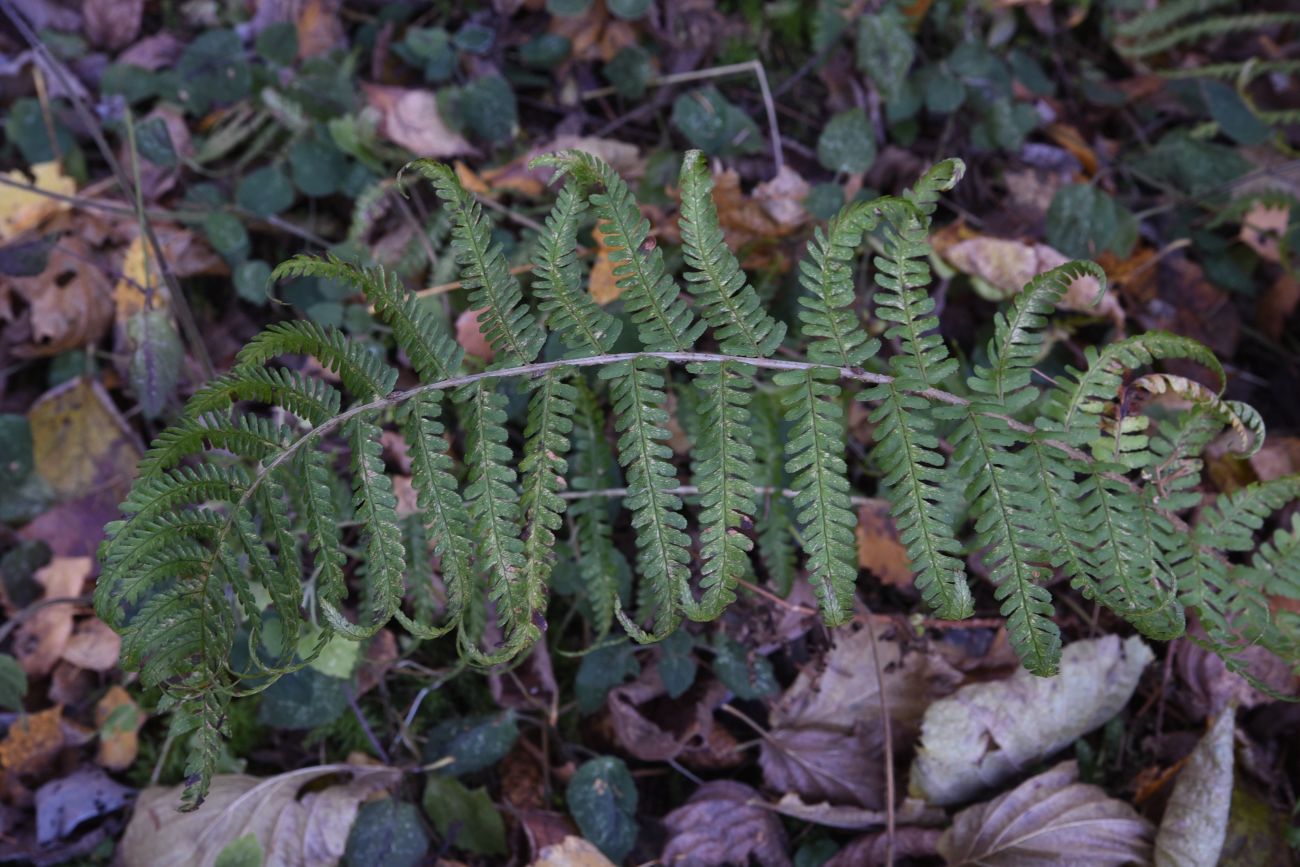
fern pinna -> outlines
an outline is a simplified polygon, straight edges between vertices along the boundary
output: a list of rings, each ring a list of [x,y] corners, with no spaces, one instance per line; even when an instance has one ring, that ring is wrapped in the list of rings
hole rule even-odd
[[[1206,642],[1231,662],[1248,646],[1262,646],[1293,664],[1300,658],[1300,623],[1270,599],[1300,597],[1300,521],[1274,528],[1262,545],[1256,537],[1300,492],[1300,477],[1258,483],[1201,508],[1199,452],[1223,432],[1243,455],[1261,446],[1264,428],[1251,408],[1224,398],[1225,374],[1209,350],[1183,337],[1151,332],[1087,351],[1087,366],[1041,382],[1034,377],[1054,305],[1080,280],[1102,291],[1106,276],[1092,263],[1071,263],[1036,277],[996,320],[986,349],[966,371],[938,334],[926,236],[938,198],[962,178],[960,161],[941,162],[900,195],[849,204],[811,239],[799,272],[798,342],[762,303],[722,236],[705,159],[688,153],[679,176],[684,273],[674,276],[624,180],[597,157],[571,150],[543,158],[563,184],[536,244],[528,293],[512,271],[485,212],[448,167],[427,160],[411,164],[442,199],[468,300],[496,357],[490,366],[465,358],[440,317],[386,272],[331,258],[294,257],[275,276],[311,275],[347,281],[366,297],[420,384],[401,389],[387,351],[299,321],[274,325],[249,342],[231,370],[192,396],[182,420],[158,438],[103,548],[96,609],[123,636],[123,661],[165,694],[178,733],[191,733],[189,806],[200,802],[220,750],[227,703],[305,665],[333,634],[362,640],[395,618],[417,639],[451,634],[470,663],[486,667],[514,658],[542,636],[558,546],[574,551],[593,627],[602,635],[616,619],[640,642],[663,638],[687,619],[715,619],[752,579],[789,592],[799,551],[827,624],[854,618],[857,563],[850,481],[870,479],[889,502],[925,603],[942,618],[967,618],[977,605],[966,563],[979,563],[1024,665],[1045,676],[1057,669],[1061,643],[1049,586],[1057,576],[1155,638],[1178,636],[1193,610]],[[577,238],[598,219],[622,294],[620,315],[595,303],[585,287]],[[402,517],[380,445],[383,429],[395,428],[406,442],[416,513]],[[868,402],[875,441],[865,464],[850,468],[844,420],[849,399]],[[669,446],[670,392],[695,445],[685,468]],[[1137,371],[1174,357],[1200,363],[1212,382]],[[527,402],[519,448],[511,440],[506,380],[516,380]],[[855,281],[858,256],[870,240],[875,284],[868,308]],[[1133,410],[1138,391],[1165,396],[1160,426]],[[636,542],[632,570],[614,540],[624,519]],[[332,381],[305,372],[286,357],[314,356]],[[888,352],[867,328],[866,309],[882,321]],[[270,617],[282,641],[263,643]],[[619,496],[626,519],[608,507]]]

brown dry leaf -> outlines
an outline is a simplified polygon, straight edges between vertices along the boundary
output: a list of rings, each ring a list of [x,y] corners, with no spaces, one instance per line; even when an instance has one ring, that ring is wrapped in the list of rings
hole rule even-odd
[[[23,669],[30,678],[44,677],[50,673],[63,654],[72,632],[75,607],[70,603],[45,604],[24,620],[15,633],[13,652]],[[55,557],[49,564],[36,572],[34,577],[46,589],[41,602],[78,596],[93,567],[93,560],[88,557]]]
[[[4,740],[0,742],[0,771],[17,776],[37,774],[53,759],[64,746],[66,741],[61,706],[57,705],[39,713],[19,715],[9,728]]]
[[[873,810],[882,809],[884,802],[883,732],[880,727],[859,722],[849,730],[820,726],[806,726],[772,729],[762,743],[760,761],[766,785],[778,791],[795,793],[805,799],[858,806]]]
[[[1048,245],[979,235],[958,241],[945,248],[941,254],[952,266],[976,279],[977,292],[990,300],[1005,300],[1015,297],[1036,276],[1070,261],[1068,257]],[[1112,319],[1120,329],[1123,325],[1124,314],[1117,299],[1109,287],[1097,304],[1093,304],[1100,288],[1093,277],[1085,276],[1072,284],[1057,305],[1061,309],[1102,315]]]
[[[533,713],[542,712],[553,718],[558,688],[549,651],[545,642],[537,642],[525,660],[506,673],[495,673],[489,676],[489,690],[497,707],[519,710]]]
[[[950,865],[988,865],[992,867],[1017,867],[1042,864],[1087,865],[1091,867],[1119,866],[1131,863],[1149,863],[1153,827],[1127,803],[1111,798],[1098,786],[1077,783],[1077,764],[1066,761],[1047,772],[1034,777],[1004,795],[958,813],[951,828],[939,839],[937,848]]]
[[[414,489],[410,475],[393,475],[393,491],[397,501],[396,507],[397,517],[404,518],[420,512],[418,504],[418,492]]]
[[[400,657],[396,637],[391,629],[386,628],[379,631],[368,643],[365,654],[356,672],[356,694],[358,698],[377,686]]]
[[[895,724],[895,748],[914,733],[926,709],[932,701],[952,693],[963,678],[939,654],[922,650],[906,650],[890,636],[878,635],[874,647],[869,631],[864,628],[855,631],[845,628],[835,631],[832,645],[820,665],[806,665],[772,709],[771,716],[774,727],[820,726],[849,731],[857,721],[866,721],[874,725],[881,715],[880,683],[875,672],[875,648],[879,648],[885,703]]]
[[[145,0],[84,0],[82,7],[86,35],[93,44],[111,50],[121,49],[131,43],[139,34]]]
[[[620,744],[632,755],[642,760],[662,762],[676,759],[685,752],[708,749],[708,732],[714,727],[713,712],[725,699],[727,690],[719,681],[700,679],[684,694],[675,699],[668,698],[657,666],[645,668],[635,681],[611,690],[607,701],[615,734]]]
[[[576,61],[599,61],[607,63],[622,49],[637,42],[637,32],[631,23],[612,18],[603,3],[595,3],[581,16],[552,16],[550,32],[568,38],[571,44],[570,59]]]
[[[625,179],[639,178],[644,172],[645,162],[635,145],[615,140],[586,136],[565,135],[529,150],[502,166],[477,173],[460,163],[454,166],[463,184],[473,192],[486,194],[508,192],[534,197],[542,195],[555,171],[553,167],[545,166],[529,167],[529,163],[538,156],[558,151],[573,149],[594,155],[606,162]]]
[[[94,616],[81,620],[66,645],[62,657],[65,661],[84,669],[99,672],[109,671],[117,665],[121,644],[121,637],[101,620]]]
[[[1280,340],[1286,328],[1288,320],[1295,312],[1300,302],[1300,280],[1283,271],[1264,293],[1256,305],[1256,326],[1273,340]]]
[[[390,789],[402,778],[400,769],[336,763],[296,770],[265,779],[239,774],[214,775],[208,797],[200,811],[177,813],[181,787],[149,787],[142,792],[117,852],[124,867],[183,867],[212,864],[225,845],[250,833],[258,838],[263,852],[276,854],[276,863],[333,864],[341,858],[359,805],[376,793]],[[315,786],[300,796],[301,791],[316,781],[350,774],[351,780],[322,788]]]
[[[796,212],[788,197],[803,181],[796,176],[780,175],[774,180],[755,188],[753,196],[745,196],[740,187],[740,176],[735,170],[727,169],[715,175],[714,197],[717,204],[719,219],[729,246],[735,251],[750,243],[788,236],[807,220],[806,211],[802,218],[796,218]],[[773,215],[773,211],[780,215],[780,219]]]
[[[458,317],[456,321],[456,339],[467,354],[491,363],[495,354],[493,349],[481,331],[480,314],[485,311],[479,310],[464,310]]]
[[[169,291],[162,277],[152,249],[142,235],[136,235],[124,251],[120,270],[122,275],[113,289],[113,298],[116,322],[122,327],[133,316],[144,309],[150,289],[154,295],[149,309],[165,309],[170,305]],[[186,277],[202,274],[225,274],[230,269],[219,256],[190,230],[176,226],[155,225],[154,230],[168,265],[177,277]]]
[[[380,132],[391,141],[409,150],[419,157],[443,158],[477,153],[476,149],[465,139],[446,125],[438,110],[436,95],[432,91],[362,83],[362,90],[369,104],[378,110],[381,116]]]
[[[346,45],[340,14],[341,0],[306,0],[299,5],[295,22],[298,41],[298,57],[302,59],[319,56]]]
[[[46,268],[42,274],[31,277],[9,277],[0,279],[0,312],[12,319],[15,298],[25,302],[27,309],[23,314],[26,333],[18,333],[22,343],[11,350],[15,356],[24,358],[47,357],[96,342],[103,336],[112,320],[111,287],[103,271],[96,262],[94,252],[83,238],[66,235],[50,252]]]
[[[661,857],[662,863],[676,867],[716,867],[720,865],[757,863],[763,867],[786,867],[791,863],[788,856],[786,835],[777,814],[752,802],[762,802],[759,793],[747,785],[733,781],[721,780],[704,784],[692,794],[687,804],[672,811],[663,820],[671,834]]]
[[[1046,131],[1049,137],[1060,146],[1071,153],[1079,162],[1083,166],[1085,174],[1090,177],[1096,174],[1099,166],[1098,156],[1092,147],[1088,145],[1077,128],[1069,124],[1061,123],[1055,123],[1048,127]]]
[[[1262,481],[1270,481],[1300,471],[1300,437],[1270,437],[1259,451],[1250,458],[1250,463],[1258,479]]]
[[[578,836],[567,836],[562,842],[544,847],[529,867],[616,867],[613,863],[606,858],[595,845]]]
[[[898,532],[887,501],[877,498],[859,507],[856,535],[859,567],[871,571],[886,585],[905,588],[912,586],[913,572],[905,546],[899,541]]]
[[[6,241],[26,231],[37,228],[50,216],[70,208],[69,203],[30,191],[5,186],[0,188],[0,241]],[[31,165],[30,177],[22,171],[16,170],[10,172],[7,177],[16,183],[33,186],[39,189],[65,195],[73,195],[76,191],[75,180],[64,175],[58,163],[53,161]]]
[[[119,502],[125,498],[142,451],[133,434],[100,383],[81,377],[60,385],[42,395],[26,414],[32,431],[35,469],[60,498],[68,499],[94,492],[108,492]]]
[[[605,243],[606,236],[598,226],[592,228],[592,235],[598,249],[592,265],[589,277],[589,291],[594,301],[602,306],[617,300],[621,295],[623,290],[618,286],[614,273],[615,266],[610,257],[610,247]]]
[[[1263,202],[1256,202],[1244,216],[1239,234],[1240,240],[1253,250],[1262,258],[1275,263],[1280,262],[1280,240],[1287,230],[1290,214],[1289,209],[1284,207],[1273,207]]]
[[[1228,670],[1224,660],[1217,655],[1188,640],[1180,639],[1169,649],[1176,650],[1175,670],[1187,689],[1188,695],[1182,703],[1192,720],[1199,720],[1208,715],[1219,715],[1230,703],[1247,709],[1270,702],[1273,698],[1255,689],[1241,675]],[[1235,661],[1245,664],[1246,669],[1263,683],[1282,694],[1297,694],[1300,690],[1300,678],[1293,674],[1285,661],[1261,647],[1251,645],[1234,656]]]
[[[1166,330],[1195,339],[1207,345],[1221,358],[1234,358],[1240,334],[1240,317],[1236,306],[1226,291],[1217,287],[1206,279],[1199,265],[1184,257],[1167,257],[1157,266],[1156,295],[1134,316],[1145,330]],[[1178,373],[1181,366],[1175,361],[1167,364],[1168,372]]]
[[[783,165],[775,177],[754,187],[752,198],[775,224],[792,233],[811,219],[803,204],[810,191],[810,186],[790,165]]]
[[[932,858],[937,852],[937,845],[942,832],[938,829],[914,827],[898,827],[892,836],[883,831],[861,836],[846,845],[821,867],[873,867],[886,864],[889,856],[889,846],[893,847],[893,857],[897,859],[911,859]]]
[[[122,771],[134,764],[138,754],[138,732],[145,720],[145,716],[125,689],[116,684],[111,687],[95,706],[95,723],[100,732],[100,738],[96,763],[109,770]]]

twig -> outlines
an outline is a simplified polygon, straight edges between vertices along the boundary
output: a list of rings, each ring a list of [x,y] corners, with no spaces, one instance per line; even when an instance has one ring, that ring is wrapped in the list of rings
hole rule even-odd
[[[617,498],[626,497],[629,493],[629,488],[605,488],[577,491],[563,491],[558,495],[564,500],[579,500],[591,498]],[[773,494],[786,498],[793,498],[799,493],[792,489],[769,486],[754,486],[753,490],[760,494]],[[662,493],[683,496],[697,496],[700,492],[698,486],[684,485],[668,489],[663,489]],[[858,506],[869,505],[877,501],[873,498],[859,495],[851,495],[849,499],[852,504]]]
[[[366,736],[371,746],[376,752],[376,756],[386,765],[390,764],[389,758],[359,706],[352,688],[346,690],[348,704]]]
[[[702,70],[674,73],[649,79],[647,87],[658,87],[752,72],[757,77],[770,131],[774,163],[778,174],[784,166],[782,144],[774,101],[764,66],[758,59],[725,65]],[[584,91],[579,95],[583,101],[616,94],[617,88],[611,86]]]
[[[895,773],[892,746],[892,723],[889,711],[879,647],[870,610],[868,608],[865,620],[869,638],[872,648],[873,660],[883,727],[884,742],[886,834],[886,867],[893,867],[895,852]]]
[[[21,611],[18,612],[4,624],[0,624],[0,643],[7,639],[8,635],[39,610],[48,607],[61,604],[86,605],[92,602],[92,596],[76,596],[74,597],[59,597],[43,599],[29,605]]]

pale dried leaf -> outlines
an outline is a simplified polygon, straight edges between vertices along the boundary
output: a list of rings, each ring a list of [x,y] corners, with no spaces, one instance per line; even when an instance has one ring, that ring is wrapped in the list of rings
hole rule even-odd
[[[544,847],[539,854],[538,858],[531,863],[530,867],[614,867],[613,863],[601,853],[599,849],[585,839],[575,836],[567,836],[562,842]]]
[[[138,755],[138,731],[145,721],[145,716],[125,689],[116,684],[111,687],[95,706],[95,722],[100,731],[100,741],[96,759],[97,764],[110,770],[121,771],[131,766]]]
[[[69,209],[69,203],[55,199],[37,192],[6,186],[0,188],[0,241],[6,241],[24,232],[38,227],[51,215]],[[76,191],[75,181],[63,174],[58,163],[52,162],[33,164],[29,169],[31,177],[19,170],[8,172],[8,178],[16,183],[64,195],[73,195]]]
[[[760,761],[766,784],[777,791],[794,792],[807,799],[853,804],[871,809],[883,808],[883,738],[879,727],[860,725],[848,732],[836,728],[816,727],[776,728],[763,740]]]
[[[62,658],[69,663],[88,670],[99,672],[109,671],[117,665],[121,643],[121,637],[96,616],[81,620],[63,650]]]
[[[851,842],[834,855],[823,867],[870,867],[887,864],[890,836],[885,830],[862,836]],[[937,844],[942,832],[938,829],[914,827],[896,828],[892,841],[894,859],[933,857],[937,851]]]
[[[49,564],[35,573],[35,578],[45,589],[42,606],[25,619],[16,631],[13,644],[13,653],[30,679],[47,676],[63,655],[73,631],[74,606],[65,602],[45,604],[52,600],[78,596],[93,567],[93,561],[88,557],[55,557]]]
[[[889,820],[885,810],[868,810],[856,807],[833,805],[827,802],[807,803],[793,793],[784,795],[776,804],[767,804],[766,808],[798,820],[824,826],[846,830],[863,830],[885,826]],[[918,799],[906,798],[895,809],[895,822],[900,824],[938,825],[946,823],[947,817],[943,810],[928,805]]]
[[[439,113],[436,96],[432,91],[363,83],[362,90],[370,105],[379,110],[382,119],[380,130],[391,141],[406,148],[419,157],[442,158],[477,153],[468,141],[448,127]]]
[[[967,685],[950,696],[935,702],[926,711],[922,725],[922,741],[911,770],[910,791],[936,804],[955,804],[969,799],[985,788],[996,785],[1108,721],[1128,702],[1146,665],[1154,658],[1150,649],[1136,635],[1123,641],[1113,635],[1098,639],[1076,642],[1063,649],[1059,675],[1045,679],[1022,669],[1006,680]]]
[[[69,499],[85,494],[107,491],[118,501],[124,498],[132,480],[142,450],[135,437],[99,381],[77,378],[58,386],[39,397],[27,413],[33,439],[33,457],[36,470],[60,498]]]
[[[660,859],[664,864],[676,867],[717,867],[728,864],[756,862],[764,867],[785,867],[791,863],[786,853],[786,834],[776,814],[756,804],[762,801],[755,790],[741,783],[724,780],[706,783],[693,794],[687,803],[668,814],[664,821],[671,835]]]
[[[495,354],[493,349],[481,330],[480,316],[484,310],[464,310],[456,319],[456,339],[467,354],[491,363]]]
[[[1131,862],[1145,863],[1149,857],[1152,828],[1128,803],[1110,798],[1100,787],[1077,783],[1077,764],[1065,762],[991,801],[970,807],[955,815],[952,826],[939,840],[938,849],[950,865],[987,865],[991,867],[1047,867],[1054,864],[1069,867],[1120,867]]]
[[[134,790],[118,783],[98,768],[88,767],[76,771],[68,776],[45,783],[35,792],[37,837],[39,844],[46,845],[70,834],[83,822],[117,811],[126,805],[134,795]]]
[[[86,34],[93,44],[112,50],[123,48],[132,42],[139,34],[144,6],[144,0],[85,0],[82,5]]]
[[[346,764],[333,764],[295,770],[268,779],[234,774],[215,776],[203,807],[192,813],[177,813],[181,787],[150,787],[142,792],[118,850],[123,867],[209,867],[228,843],[249,834],[256,836],[265,854],[264,865],[334,865],[343,855],[348,835],[360,804],[375,793],[393,787],[402,775],[397,769]],[[351,775],[351,780],[298,796],[308,783],[334,775]]]
[[[25,312],[28,333],[19,335],[22,342],[11,350],[15,356],[24,358],[47,357],[98,342],[112,321],[111,285],[96,260],[94,251],[83,238],[66,236],[51,250],[44,273],[31,277],[12,277],[0,279],[0,311],[4,311],[7,318],[13,318],[13,296],[23,300],[29,309]]]
[[[1156,838],[1155,863],[1158,867],[1214,867],[1218,862],[1225,838],[1233,790],[1235,713],[1230,707],[1216,721],[1199,743],[1178,776]]]

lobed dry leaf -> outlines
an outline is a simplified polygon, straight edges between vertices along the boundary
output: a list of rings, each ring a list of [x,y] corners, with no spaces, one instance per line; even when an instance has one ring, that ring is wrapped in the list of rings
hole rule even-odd
[[[672,811],[663,819],[670,835],[661,857],[662,863],[676,867],[716,867],[720,865],[757,863],[763,867],[789,867],[785,832],[776,814],[762,806],[758,792],[746,785],[733,781],[721,780],[704,784],[692,794],[687,804]]]
[[[13,356],[23,358],[47,357],[93,344],[103,337],[112,321],[113,310],[110,285],[89,244],[80,237],[66,236],[50,251],[45,270],[35,277],[0,277],[0,317],[15,324],[6,329],[11,335]]]
[[[1047,772],[1034,777],[995,799],[966,809],[954,816],[952,827],[941,836],[936,847],[950,865],[980,865],[984,867],[1034,867],[1052,865],[1067,867],[1120,867],[1131,862],[1146,863],[1150,855],[1152,826],[1127,803],[1108,797],[1100,787],[1078,783],[1076,762],[1064,762]]]
[[[1153,659],[1153,651],[1136,635],[1123,641],[1112,635],[1097,639],[1073,642],[1063,649],[1059,675],[1044,679],[1021,669],[1005,680],[967,685],[948,697],[934,702],[924,713],[921,743],[911,769],[910,790],[934,804],[945,805],[966,801],[988,786],[994,786],[1107,722],[1130,700],[1144,667]]]
[[[227,844],[249,834],[256,836],[269,863],[330,866],[340,860],[360,804],[376,793],[390,789],[401,779],[401,770],[352,764],[331,764],[295,770],[266,779],[239,774],[220,774],[213,778],[209,795],[200,811],[177,813],[181,787],[150,787],[141,792],[136,808],[117,851],[124,867],[210,867]],[[310,791],[302,791],[315,781],[347,774],[351,779],[323,788],[313,785]]]

